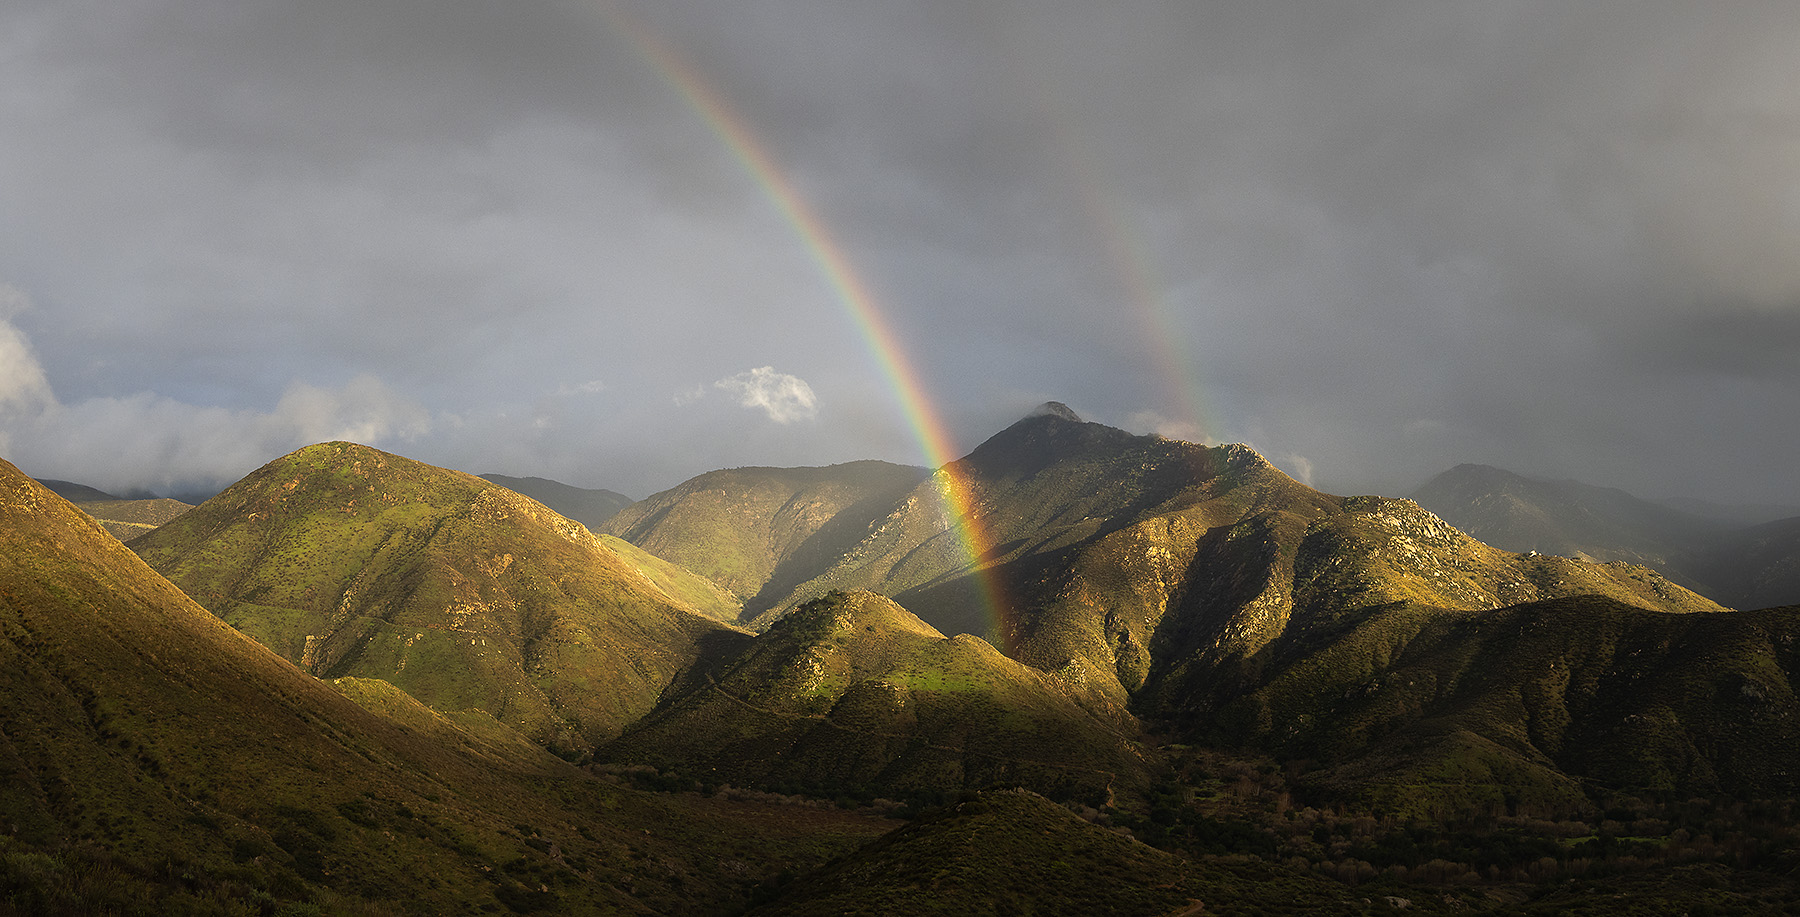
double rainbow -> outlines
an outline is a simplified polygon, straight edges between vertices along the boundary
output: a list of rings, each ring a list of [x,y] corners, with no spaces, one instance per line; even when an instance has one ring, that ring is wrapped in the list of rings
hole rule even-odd
[[[624,35],[709,126],[801,240],[881,370],[927,460],[937,469],[934,478],[950,511],[950,529],[969,566],[991,632],[1001,639],[1004,652],[1013,653],[1017,621],[990,563],[994,545],[971,477],[957,466],[958,450],[902,345],[874,295],[819,214],[786,176],[750,125],[690,61],[646,26],[605,0],[599,3],[615,30]]]

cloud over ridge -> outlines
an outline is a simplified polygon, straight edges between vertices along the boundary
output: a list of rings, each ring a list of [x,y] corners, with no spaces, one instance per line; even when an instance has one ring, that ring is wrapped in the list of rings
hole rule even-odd
[[[811,386],[798,376],[777,372],[770,366],[763,366],[715,381],[714,386],[733,395],[741,407],[762,409],[772,421],[782,424],[815,419],[817,415],[817,400]]]

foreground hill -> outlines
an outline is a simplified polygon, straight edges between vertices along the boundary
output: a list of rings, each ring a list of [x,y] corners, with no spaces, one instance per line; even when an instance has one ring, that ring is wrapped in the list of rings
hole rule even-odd
[[[378,683],[344,686],[393,716],[378,715],[296,668],[201,608],[69,504],[0,461],[0,912],[28,914],[467,913],[551,909],[562,913],[711,912],[743,899],[755,883],[784,869],[805,869],[883,828],[822,812],[802,826],[786,815],[673,797],[658,798],[607,786],[493,725],[491,738],[479,738]]]
[[[1152,917],[1198,911],[1197,866],[1085,822],[1044,798],[1024,792],[991,792],[943,809],[899,830],[787,888],[776,902],[751,912],[758,917],[794,917],[856,915],[889,917],[924,914],[997,915],[1020,913],[1082,914],[1092,917]]]
[[[477,478],[348,443],[328,443],[306,448],[270,463],[198,508],[132,544],[148,563],[223,619],[308,671],[325,677],[358,676],[390,681],[436,710],[481,710],[566,754],[581,754],[645,712],[672,677],[694,659],[704,641],[728,631],[662,590],[581,526],[514,492]]]
[[[751,618],[766,610],[800,583],[832,564],[866,534],[868,527],[926,475],[925,470],[873,460],[816,468],[743,468],[709,472],[630,506],[608,521],[603,530],[709,579],[736,595]]]
[[[1107,800],[1114,789],[1142,788],[1152,767],[1136,740],[1134,720],[1084,710],[1057,679],[1005,657],[983,640],[967,635],[947,638],[889,599],[867,592],[833,594],[798,608],[758,638],[672,694],[602,754],[613,759],[702,775],[709,781],[780,786],[817,793],[904,796],[970,788],[1026,786],[1064,798]]]
[[[591,530],[597,530],[608,520],[633,502],[630,498],[610,490],[582,488],[539,477],[515,477],[489,473],[480,477],[538,501],[563,516],[580,523]]]

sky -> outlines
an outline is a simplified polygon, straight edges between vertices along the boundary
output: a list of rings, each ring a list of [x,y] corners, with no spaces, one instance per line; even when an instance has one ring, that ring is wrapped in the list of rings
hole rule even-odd
[[[1112,2],[745,0],[9,0],[0,6],[0,455],[29,473],[125,492],[215,489],[306,443],[345,438],[467,472],[541,476],[640,498],[717,467],[818,465],[869,458],[921,465],[963,453],[1048,399],[1115,427],[1207,443],[1246,442],[1296,478],[1333,493],[1406,493],[1462,461],[1623,488],[1641,496],[1800,504],[1800,90],[1800,3],[1648,0],[1116,0]]]

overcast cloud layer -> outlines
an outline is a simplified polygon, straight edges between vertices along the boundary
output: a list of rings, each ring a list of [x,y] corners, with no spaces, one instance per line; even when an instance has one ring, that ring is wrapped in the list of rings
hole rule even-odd
[[[670,74],[672,53],[755,135],[857,268],[963,452],[1045,399],[1063,400],[1090,419],[1211,442],[1248,441],[1287,471],[1333,492],[1405,492],[1460,461],[1625,487],[1643,496],[1800,503],[1800,143],[1800,4],[1637,0],[1245,2],[557,2],[553,0],[15,0],[0,7],[0,454],[32,473],[118,489],[224,484],[300,444],[341,436],[467,471],[535,475],[642,496],[719,466],[927,460],[876,357],[804,239]]]

